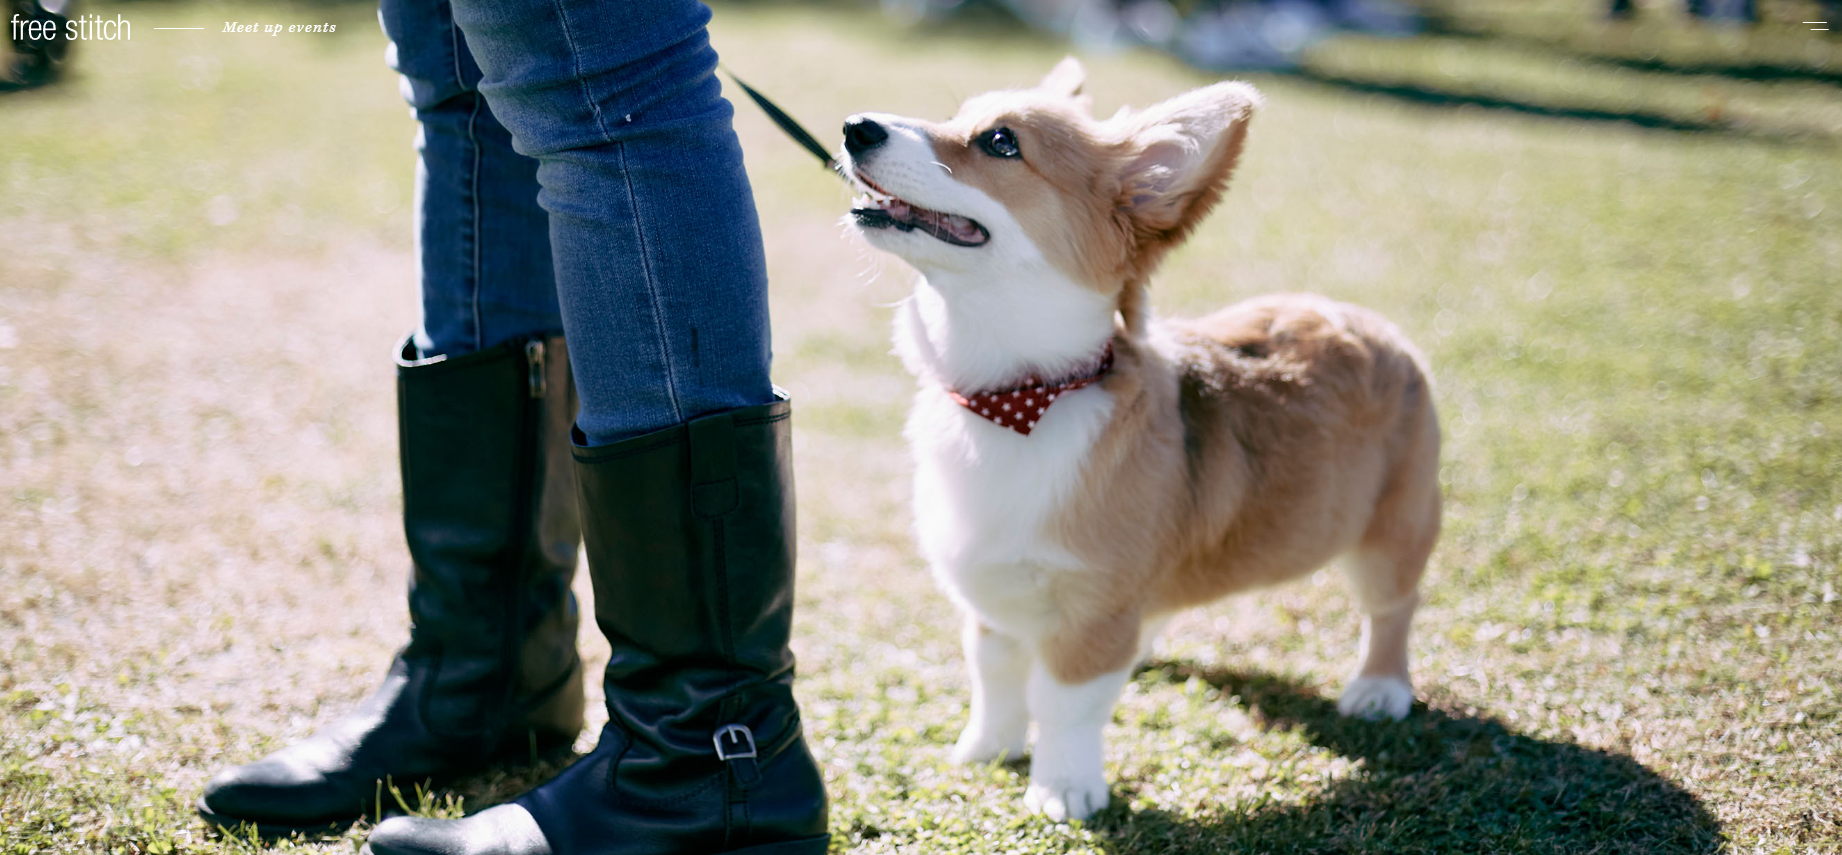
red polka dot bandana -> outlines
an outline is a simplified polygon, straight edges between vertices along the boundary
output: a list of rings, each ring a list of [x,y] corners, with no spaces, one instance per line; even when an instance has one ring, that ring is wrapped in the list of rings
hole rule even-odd
[[[1031,433],[1050,405],[1062,395],[1088,386],[1104,377],[1113,365],[1114,353],[1110,342],[1092,369],[1076,376],[1051,383],[1033,375],[1025,379],[1024,384],[1012,389],[968,395],[949,389],[948,393],[957,403],[997,424],[1027,436]]]

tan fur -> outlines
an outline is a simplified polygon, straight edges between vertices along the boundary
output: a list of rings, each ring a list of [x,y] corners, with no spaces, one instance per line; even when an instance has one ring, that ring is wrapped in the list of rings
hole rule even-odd
[[[1119,312],[1114,371],[1101,384],[1115,399],[1112,420],[1092,449],[1078,491],[1051,523],[1051,532],[1092,570],[1059,576],[1050,592],[1061,621],[1039,652],[1057,680],[1078,684],[1129,665],[1138,651],[1141,621],[1247,589],[1296,578],[1347,552],[1352,584],[1368,622],[1363,675],[1407,677],[1406,638],[1417,584],[1439,530],[1438,428],[1423,360],[1395,326],[1367,310],[1309,295],[1263,296],[1194,320],[1149,321],[1145,290],[1149,275],[1219,201],[1240,155],[1257,94],[1249,87],[1221,84],[1146,110],[1099,122],[1088,115],[1076,75],[1060,65],[1038,90],[993,93],[972,99],[949,122],[928,127],[938,157],[956,179],[1002,201],[1048,258],[1074,281],[1115,299]],[[1014,130],[1026,155],[1018,159],[992,159],[974,146],[976,135],[999,125]],[[1189,151],[1180,130],[1193,126],[1213,133],[1207,151]],[[1196,157],[1174,185],[1157,167],[1183,156]]]
[[[1116,413],[1088,460],[1078,494],[1054,522],[1056,537],[1098,572],[1081,577],[1086,591],[1058,591],[1069,649],[1050,659],[1056,677],[1074,684],[1130,662],[1137,644],[1110,630],[1124,612],[1146,619],[1308,573],[1343,553],[1356,551],[1352,580],[1364,612],[1386,611],[1410,600],[1438,532],[1440,502],[1436,479],[1439,437],[1429,389],[1418,357],[1393,325],[1366,310],[1310,296],[1288,295],[1254,299],[1198,320],[1158,323],[1156,341],[1118,336],[1116,368],[1102,386],[1117,397]]]
[[[1197,104],[1171,102],[1137,114],[1125,111],[1102,123],[1088,115],[1088,99],[1080,94],[1080,66],[1066,59],[1034,90],[993,92],[970,99],[948,123],[927,126],[939,159],[957,179],[1003,201],[1045,255],[1075,281],[1115,297],[1128,330],[1143,335],[1148,312],[1144,290],[1151,274],[1167,253],[1183,241],[1220,200],[1243,149],[1248,119],[1260,101],[1253,88],[1227,83],[1225,98]],[[1162,154],[1183,142],[1150,132],[1187,116],[1185,110],[1229,123],[1219,144],[1211,148],[1197,183],[1159,194],[1158,205],[1133,205],[1145,190],[1147,170],[1162,164]],[[1016,132],[1028,158],[997,161],[980,153],[973,142],[977,134],[1000,125]]]
[[[1079,104],[1067,99],[1045,100],[1028,92],[995,92],[973,99],[948,123],[928,127],[938,157],[956,179],[1002,201],[1044,255],[1078,283],[1110,295],[1117,291],[1130,254],[1130,233],[1115,219],[1119,180],[1114,176],[1126,153],[1117,140],[1110,140]],[[1017,160],[995,160],[976,149],[974,135],[999,125],[1013,129],[1028,156]]]

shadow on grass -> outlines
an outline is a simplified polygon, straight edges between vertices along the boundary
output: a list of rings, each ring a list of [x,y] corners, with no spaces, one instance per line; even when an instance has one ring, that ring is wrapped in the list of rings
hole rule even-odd
[[[1438,11],[1432,11],[1428,13],[1429,34],[1455,38],[1511,44],[1562,54],[1585,61],[1652,73],[1685,76],[1717,76],[1759,82],[1804,81],[1842,86],[1842,72],[1828,68],[1749,59],[1717,60],[1688,60],[1632,55],[1573,44],[1561,38],[1515,32],[1487,27]]]
[[[1253,804],[1201,821],[1162,811],[1109,811],[1095,824],[1111,853],[1328,852],[1442,853],[1718,853],[1726,850],[1716,819],[1693,795],[1624,755],[1518,734],[1499,721],[1420,707],[1404,722],[1362,722],[1339,717],[1334,702],[1301,683],[1282,676],[1156,661],[1147,670],[1179,683],[1195,677],[1238,699],[1268,729],[1294,730],[1311,743],[1364,763],[1362,771],[1303,801]]]
[[[1379,96],[1410,105],[1448,108],[1471,107],[1538,117],[1598,123],[1626,124],[1645,128],[1678,132],[1722,135],[1771,143],[1796,143],[1821,138],[1822,134],[1812,131],[1784,130],[1738,126],[1730,122],[1686,118],[1657,111],[1637,110],[1606,110],[1589,107],[1542,103],[1499,94],[1440,88],[1413,83],[1358,78],[1305,68],[1286,74],[1289,78],[1349,93]]]

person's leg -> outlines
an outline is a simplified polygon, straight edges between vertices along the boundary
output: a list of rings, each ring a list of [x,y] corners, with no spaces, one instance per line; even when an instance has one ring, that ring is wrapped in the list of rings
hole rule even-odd
[[[388,61],[400,75],[402,93],[416,113],[415,235],[422,313],[414,339],[421,357],[460,356],[515,340],[562,331],[549,238],[549,219],[537,202],[537,161],[513,151],[511,137],[476,90],[480,74],[460,30],[453,23],[447,0],[383,0],[379,13],[390,42]]]
[[[379,825],[366,845],[374,855],[494,853],[498,855],[646,855],[683,852],[820,855],[827,850],[826,803],[821,774],[806,747],[791,689],[794,525],[788,405],[770,384],[764,255],[752,197],[704,28],[710,12],[694,0],[458,0],[454,13],[485,73],[480,89],[512,133],[516,148],[539,159],[540,202],[549,215],[559,294],[581,396],[576,475],[598,622],[613,650],[604,675],[609,721],[593,754],[517,801],[452,822],[399,816]]]
[[[444,0],[387,0],[381,9],[395,65],[418,117],[417,240],[425,319],[398,353],[398,395],[405,534],[413,564],[409,595],[411,636],[377,690],[357,711],[306,740],[253,763],[224,771],[209,783],[197,807],[207,819],[224,824],[254,823],[265,833],[321,830],[376,811],[382,780],[413,796],[417,784],[480,771],[494,762],[570,746],[583,724],[583,688],[575,641],[577,618],[569,590],[580,534],[567,437],[575,406],[555,295],[544,212],[536,206],[536,162],[512,152],[508,134],[473,88],[479,77]]]
[[[765,262],[758,220],[728,104],[714,75],[715,57],[703,28],[710,12],[695,0],[496,2],[461,0],[454,13],[487,77],[481,90],[513,134],[515,147],[539,160],[540,202],[549,215],[558,289],[582,401],[577,423],[590,446],[606,444],[718,412],[772,402]]]

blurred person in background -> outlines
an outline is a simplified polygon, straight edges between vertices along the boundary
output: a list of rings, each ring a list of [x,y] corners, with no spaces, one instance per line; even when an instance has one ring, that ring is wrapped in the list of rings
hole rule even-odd
[[[9,63],[10,68],[0,67],[0,90],[30,88],[55,82],[69,51],[71,40],[65,28],[74,12],[70,0],[7,0],[0,8],[5,10],[9,26],[9,38],[14,54]]]
[[[1170,51],[1195,66],[1216,71],[1283,70],[1297,68],[1303,49],[1340,30],[1387,37],[1411,36],[1424,30],[1425,21],[1417,11],[1394,0],[999,0],[1029,26],[1069,38],[1077,47],[1104,50],[1137,43]],[[959,7],[957,0],[881,0],[886,11],[900,20],[940,17]]]
[[[1425,28],[1425,20],[1413,9],[1389,0],[1266,0],[1262,2],[1227,2],[1203,4],[1173,30],[1169,43],[1176,54],[1197,67],[1218,71],[1286,71],[1298,68],[1304,49],[1341,30],[1383,37],[1403,37],[1417,34]],[[1126,7],[1129,22],[1134,12],[1157,0],[1141,0]]]
[[[584,541],[597,621],[613,650],[603,674],[608,721],[593,752],[518,800],[454,821],[395,816],[376,827],[366,848],[373,853],[758,853],[821,855],[827,850],[827,799],[792,696],[791,628],[795,538],[788,399],[771,383],[765,261],[756,210],[705,28],[711,12],[696,0],[382,0],[390,63],[419,122],[416,202],[422,321],[396,354],[404,528],[412,560],[409,637],[373,694],[346,718],[261,760],[222,771],[206,787],[197,809],[210,822],[273,834],[324,830],[377,812],[402,792],[568,749],[583,728],[585,704],[571,579]]]
[[[1754,22],[1758,21],[1756,0],[1687,0],[1685,7],[1688,14],[1694,17],[1712,20]],[[1634,17],[1637,10],[1636,0],[1612,0],[1610,10],[1612,17]]]
[[[1704,20],[1732,22],[1757,23],[1759,19],[1757,0],[1686,0],[1685,10],[1690,16]],[[1830,26],[1829,31],[1842,31],[1842,0],[1819,0],[1818,5]],[[1636,0],[1611,0],[1610,13],[1613,18],[1634,18],[1638,11]]]

